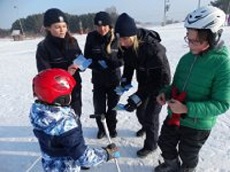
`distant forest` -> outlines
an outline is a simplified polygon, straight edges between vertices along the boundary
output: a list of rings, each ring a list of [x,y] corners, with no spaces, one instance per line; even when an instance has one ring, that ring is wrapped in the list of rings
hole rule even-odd
[[[1,29],[0,27],[0,35],[1,39],[3,37],[10,36],[13,30],[21,30],[19,31],[27,36],[40,36],[44,34],[43,21],[43,17],[44,13],[42,14],[37,14],[31,15],[25,18],[21,18],[15,21],[12,25],[10,29]],[[69,28],[70,32],[75,33],[86,33],[94,29],[94,22],[93,24],[95,13],[91,13],[80,15],[73,15],[66,13],[69,23]],[[211,5],[221,8],[226,14],[230,14],[230,0],[216,0],[212,2],[211,1]],[[105,11],[109,13],[111,17],[114,24],[116,20],[119,14],[118,14],[116,9],[113,5],[112,7],[106,8]],[[178,21],[167,20],[166,23],[167,24],[173,23]],[[167,10],[165,11],[169,11],[169,9],[170,5],[166,6]]]
[[[44,30],[43,25],[43,19],[44,13],[40,14],[37,14],[31,15],[25,18],[21,18],[15,21],[10,29],[1,29],[0,27],[0,37],[5,37],[10,35],[13,30],[19,30],[26,35],[33,36],[37,36],[42,35]],[[95,13],[91,13],[80,15],[73,15],[66,13],[65,14],[69,23],[69,31],[73,33],[86,33],[94,29],[94,21]],[[106,9],[106,10],[110,15],[112,19],[112,20],[114,24],[118,16],[118,14],[115,7],[111,7]]]

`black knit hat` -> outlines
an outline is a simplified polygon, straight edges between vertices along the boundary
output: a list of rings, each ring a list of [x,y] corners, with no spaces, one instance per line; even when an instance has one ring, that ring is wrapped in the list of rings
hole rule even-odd
[[[64,13],[60,10],[56,8],[50,8],[52,9],[48,9],[45,13],[44,16],[43,25],[46,27],[48,27],[55,23],[62,22],[66,22],[68,24],[67,18],[66,17]]]
[[[101,11],[99,12],[95,15],[94,22],[94,24],[99,26],[102,25],[104,26],[107,25],[111,26],[112,25],[112,21],[110,15],[106,12]]]
[[[122,13],[118,18],[115,25],[115,33],[119,35],[121,37],[128,37],[133,36],[137,34],[137,29],[134,19],[127,14],[126,13]]]

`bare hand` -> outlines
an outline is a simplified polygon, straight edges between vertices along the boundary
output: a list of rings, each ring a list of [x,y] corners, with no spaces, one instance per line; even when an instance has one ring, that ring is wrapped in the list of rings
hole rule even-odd
[[[76,71],[78,68],[79,67],[75,64],[73,64],[68,67],[68,72],[72,75],[74,75]]]
[[[168,100],[168,105],[173,113],[181,114],[186,113],[187,113],[188,109],[187,108],[184,104],[177,100],[173,99],[172,98],[169,102]]]
[[[160,105],[164,105],[166,102],[165,95],[166,94],[162,93],[158,95],[156,99],[156,100]]]

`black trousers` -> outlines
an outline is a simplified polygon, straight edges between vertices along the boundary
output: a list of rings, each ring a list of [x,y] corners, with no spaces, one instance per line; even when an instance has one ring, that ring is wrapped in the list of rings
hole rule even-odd
[[[82,88],[80,84],[79,86],[75,87],[74,88],[72,92],[72,95],[71,106],[74,110],[77,115],[81,116],[82,110]]]
[[[142,126],[146,132],[146,137],[144,143],[144,148],[151,150],[153,150],[157,148],[158,135],[159,129],[159,114],[161,110],[162,106],[157,103],[156,101],[156,97],[152,95],[145,99],[141,105],[137,109],[136,114],[139,122]]]
[[[108,128],[109,132],[114,132],[116,129],[116,125],[117,121],[116,117],[117,113],[113,108],[116,106],[118,102],[120,97],[116,94],[114,90],[116,87],[116,85],[108,86],[100,86],[94,85],[93,94],[94,113],[97,114],[103,114],[105,115]],[[96,119],[97,124],[100,131],[104,131],[104,128],[102,122],[101,123],[100,119]]]
[[[211,131],[209,130],[198,130],[183,126],[178,127],[174,126],[169,126],[166,121],[168,120],[166,119],[162,127],[161,132],[158,143],[160,148],[162,152],[162,155],[164,159],[170,159],[168,160],[174,159],[180,157],[184,166],[191,168],[195,168],[197,166],[199,158],[199,152],[201,148],[209,137]]]

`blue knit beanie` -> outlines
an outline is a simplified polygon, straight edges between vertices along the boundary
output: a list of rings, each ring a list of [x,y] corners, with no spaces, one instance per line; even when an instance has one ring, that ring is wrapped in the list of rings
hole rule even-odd
[[[128,37],[133,36],[137,34],[137,29],[134,19],[127,14],[126,13],[122,13],[118,18],[115,25],[115,33],[119,35],[121,37]]]

